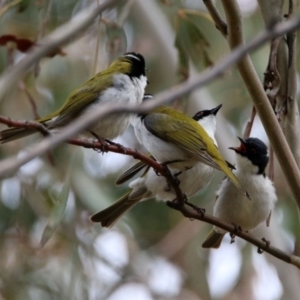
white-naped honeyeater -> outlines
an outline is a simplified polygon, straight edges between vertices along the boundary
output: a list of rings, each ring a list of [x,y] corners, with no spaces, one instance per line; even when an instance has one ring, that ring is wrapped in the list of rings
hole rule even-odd
[[[169,187],[164,178],[158,176],[152,168],[147,168],[144,172],[142,176],[134,180],[129,184],[130,190],[116,202],[109,207],[91,216],[91,220],[94,222],[100,222],[103,227],[110,227],[114,225],[119,218],[136,204],[141,201],[153,198],[164,201],[170,201],[175,199],[175,192]],[[176,176],[180,183],[180,187],[187,197],[191,197],[206,186],[212,179],[214,168],[200,162],[197,162],[193,167]],[[216,115],[222,105],[220,105],[210,110],[204,110],[199,112],[194,115],[193,119],[197,121],[201,124],[213,141],[216,146],[217,144],[214,136],[216,129]],[[140,163],[138,163],[125,173],[126,174],[130,175],[129,178],[135,174]],[[146,97],[150,97],[149,95],[145,95]],[[121,178],[126,177],[121,175]]]
[[[217,197],[213,211],[214,216],[224,221],[235,225],[246,231],[252,230],[264,221],[268,220],[271,212],[277,200],[275,189],[273,183],[265,174],[265,169],[268,163],[269,159],[267,147],[260,139],[252,137],[244,140],[240,138],[241,145],[238,147],[231,147],[236,153],[236,168],[233,172],[242,184],[247,187],[247,191],[250,193],[252,202],[239,193],[231,182],[227,177],[223,180],[217,192]],[[214,227],[201,246],[204,248],[219,248],[226,231],[220,228]]]
[[[69,96],[62,107],[53,113],[36,121],[42,124],[50,131],[56,131],[60,128],[67,125],[72,121],[84,114],[88,114],[100,105],[106,103],[112,103],[126,106],[128,104],[140,104],[143,98],[145,88],[147,84],[147,78],[145,74],[145,61],[142,55],[133,52],[129,52],[120,57],[110,64],[108,68],[100,72],[74,90]],[[133,116],[129,114],[118,114],[105,117],[98,120],[82,134],[91,137],[90,133],[102,139],[112,140],[124,132],[129,125]],[[0,143],[6,143],[37,132],[35,129],[25,128],[12,128],[0,132]]]
[[[213,140],[200,124],[195,120],[181,112],[166,106],[160,106],[148,112],[139,115],[134,118],[132,124],[134,128],[135,134],[138,140],[153,156],[158,162],[166,164],[170,170],[184,171],[193,167],[197,162],[201,162],[224,172],[232,181],[240,192],[250,198],[249,194],[233,173],[225,160],[222,156]]]

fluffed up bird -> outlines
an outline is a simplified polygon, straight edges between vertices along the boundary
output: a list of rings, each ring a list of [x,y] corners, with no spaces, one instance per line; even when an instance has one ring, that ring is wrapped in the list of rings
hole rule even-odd
[[[60,109],[49,115],[36,121],[46,126],[48,130],[55,131],[60,128],[67,125],[72,121],[79,117],[92,111],[100,105],[106,103],[116,103],[121,105],[134,104],[140,104],[143,98],[145,88],[147,84],[147,78],[145,74],[145,61],[142,55],[137,53],[129,52],[118,58],[106,69],[97,74],[72,92]],[[120,114],[116,115],[112,115],[99,119],[82,134],[90,136],[89,132],[100,138],[111,140],[122,134],[129,125],[133,117],[129,114]],[[6,143],[37,132],[33,129],[17,128],[12,128],[0,132],[0,143]]]
[[[137,139],[153,156],[159,163],[167,164],[170,170],[174,170],[184,171],[194,166],[196,162],[201,162],[224,172],[232,181],[240,192],[250,198],[249,194],[229,168],[227,163],[220,153],[217,147],[212,139],[200,124],[185,114],[166,106],[161,106],[146,113],[141,114],[135,117],[132,123]]]
[[[136,204],[141,201],[153,198],[164,201],[171,201],[176,197],[172,189],[167,184],[164,178],[158,176],[152,168],[147,168],[141,177],[134,180],[129,184],[130,190],[121,198],[109,207],[91,216],[91,220],[94,222],[101,222],[102,227],[110,227],[114,225],[119,218]],[[177,176],[180,182],[180,187],[185,194],[189,197],[195,194],[206,186],[211,181],[213,173],[213,168],[203,163],[197,162],[193,167],[183,172]],[[216,129],[216,115],[221,107],[221,104],[213,109],[201,111],[195,114],[193,118],[201,124],[206,131],[213,142],[217,147],[217,143],[214,136]],[[139,162],[124,174],[128,174],[127,179],[136,174],[136,165],[139,165]]]
[[[272,182],[265,174],[265,169],[269,160],[267,147],[261,140],[254,138],[243,139],[239,138],[241,143],[240,147],[231,147],[236,153],[236,168],[233,172],[242,184],[247,187],[247,190],[251,196],[252,202],[238,192],[232,182],[225,178],[222,182],[217,192],[217,197],[213,211],[214,216],[226,222],[231,223],[245,231],[252,230],[264,221],[267,221],[276,202],[277,198],[274,186]],[[203,248],[219,248],[226,231],[215,226],[202,245]]]

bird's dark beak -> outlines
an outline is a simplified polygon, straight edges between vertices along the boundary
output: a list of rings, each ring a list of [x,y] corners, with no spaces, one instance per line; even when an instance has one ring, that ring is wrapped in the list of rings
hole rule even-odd
[[[221,104],[216,107],[212,109],[211,110],[211,114],[217,115],[218,112],[222,106],[222,104]]]
[[[245,154],[247,151],[246,143],[245,143],[244,139],[243,139],[239,137],[237,138],[240,140],[241,144],[239,147],[229,147],[229,149],[233,150],[237,153]]]

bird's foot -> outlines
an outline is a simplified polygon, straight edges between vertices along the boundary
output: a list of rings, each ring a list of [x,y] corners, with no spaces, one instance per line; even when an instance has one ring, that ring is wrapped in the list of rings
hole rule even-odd
[[[188,200],[186,197],[185,204],[189,206],[193,209],[199,214],[203,217],[206,212],[207,211],[203,208],[201,208],[187,201]]]
[[[266,246],[267,249],[270,245],[270,241],[266,240],[263,236],[262,241],[265,242]],[[263,249],[259,248],[257,249],[257,253],[261,254],[265,251]]]
[[[122,145],[118,143],[113,142],[107,139],[105,139],[105,141],[107,144],[116,146],[122,153],[126,154],[127,152],[126,148]]]
[[[93,150],[99,153],[103,153],[108,152],[108,145],[107,141],[103,138],[102,138],[95,133],[96,132],[90,131],[91,135],[93,135],[94,136],[96,140],[93,141],[94,145]],[[98,144],[97,146],[96,143],[100,143],[100,148]]]
[[[242,232],[242,228],[236,224],[234,223],[231,224],[234,226],[234,232],[230,233],[231,240],[230,243],[231,244],[235,242],[236,233],[241,232]]]

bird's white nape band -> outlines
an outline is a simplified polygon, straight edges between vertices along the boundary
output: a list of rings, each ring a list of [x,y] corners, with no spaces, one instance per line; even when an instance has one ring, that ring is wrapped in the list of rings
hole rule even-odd
[[[126,54],[123,56],[127,57],[130,57],[135,59],[139,61],[141,61],[140,58],[135,55],[131,53]]]

